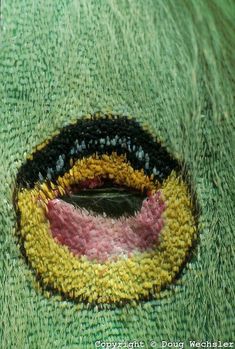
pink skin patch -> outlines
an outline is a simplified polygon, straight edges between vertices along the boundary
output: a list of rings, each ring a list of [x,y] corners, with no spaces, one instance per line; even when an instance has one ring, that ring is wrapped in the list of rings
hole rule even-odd
[[[49,201],[47,214],[50,224],[52,235],[57,242],[68,247],[71,252],[77,256],[86,255],[88,259],[103,262],[107,260],[114,260],[119,256],[129,256],[135,251],[143,251],[147,249],[152,248],[154,244],[158,242],[158,238],[161,230],[164,224],[162,214],[165,208],[165,204],[161,197],[160,190],[154,195],[149,197],[143,201],[141,209],[135,216],[129,217],[121,217],[118,219],[107,218],[101,215],[95,216],[83,209],[77,208],[70,204],[58,199]]]

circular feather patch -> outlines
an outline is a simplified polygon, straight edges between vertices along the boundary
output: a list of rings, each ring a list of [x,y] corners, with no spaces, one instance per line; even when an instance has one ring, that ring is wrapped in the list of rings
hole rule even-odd
[[[110,303],[145,299],[158,296],[162,288],[168,285],[173,281],[185,262],[196,235],[196,226],[191,198],[186,183],[181,175],[179,166],[162,145],[156,141],[152,135],[141,127],[134,119],[105,115],[96,115],[80,120],[66,127],[35,149],[18,172],[16,198],[20,236],[27,259],[40,281],[43,288],[57,291],[68,298],[93,303]]]

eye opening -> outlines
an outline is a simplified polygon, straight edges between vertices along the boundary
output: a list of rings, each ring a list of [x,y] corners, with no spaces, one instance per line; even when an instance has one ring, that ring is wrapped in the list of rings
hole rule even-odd
[[[94,212],[98,214],[103,214],[107,216],[112,217],[130,216],[135,214],[135,212],[139,211],[141,207],[143,201],[146,196],[140,192],[126,188],[122,187],[113,186],[109,185],[98,189],[82,189],[79,193],[62,196],[61,199],[68,203],[70,203],[76,207],[85,208],[86,210]]]

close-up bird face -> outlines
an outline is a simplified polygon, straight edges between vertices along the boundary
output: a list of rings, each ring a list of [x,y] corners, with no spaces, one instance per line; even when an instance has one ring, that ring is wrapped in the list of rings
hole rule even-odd
[[[233,60],[234,4],[229,1],[124,1],[70,0],[48,1],[17,0],[1,3],[0,80],[1,116],[0,127],[1,165],[0,198],[1,206],[0,311],[3,325],[0,331],[2,349],[60,349],[134,347],[152,348],[173,347],[190,347],[192,342],[217,346],[232,342],[232,249],[234,174],[234,163],[232,155],[232,140],[234,131],[233,102]]]

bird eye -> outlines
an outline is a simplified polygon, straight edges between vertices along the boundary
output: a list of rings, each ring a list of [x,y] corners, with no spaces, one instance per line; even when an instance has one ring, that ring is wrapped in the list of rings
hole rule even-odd
[[[130,118],[107,115],[95,115],[89,118],[84,118],[66,127],[35,149],[20,169],[17,178],[16,205],[19,218],[19,234],[27,261],[39,279],[43,288],[58,292],[66,298],[93,303],[113,303],[158,297],[162,289],[173,282],[186,260],[196,236],[196,226],[192,201],[179,164],[156,139],[135,120]]]

